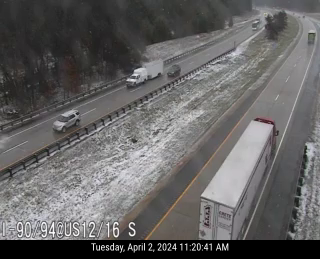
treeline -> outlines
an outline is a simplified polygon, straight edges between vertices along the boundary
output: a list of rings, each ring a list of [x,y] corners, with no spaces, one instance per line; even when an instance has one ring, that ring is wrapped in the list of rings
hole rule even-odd
[[[269,14],[266,18],[266,23],[265,27],[267,34],[268,39],[272,40],[276,40],[278,39],[278,35],[286,28],[287,28],[288,23],[288,19],[287,15],[285,11],[280,11],[272,16]]]
[[[272,7],[286,8],[289,9],[302,11],[307,12],[318,12],[320,9],[320,5],[319,0],[289,0],[291,1],[285,0],[255,0],[256,5],[266,5]]]
[[[146,0],[6,0],[0,0],[0,93],[6,104],[13,104],[25,110],[38,108],[38,100],[43,97],[49,102],[57,91],[63,89],[65,99],[71,94],[81,92],[80,85],[96,79],[115,78],[117,71],[130,72],[132,68],[140,63],[141,54],[144,50],[146,45],[180,37],[222,29],[232,15],[239,15],[246,11],[251,11],[252,5],[252,0],[158,0],[154,1]]]

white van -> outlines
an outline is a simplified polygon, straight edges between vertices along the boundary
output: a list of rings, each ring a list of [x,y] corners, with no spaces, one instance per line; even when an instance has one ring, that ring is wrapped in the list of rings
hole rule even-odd
[[[126,80],[126,83],[127,87],[132,87],[137,86],[144,83],[148,80],[148,73],[146,68],[141,68],[134,70],[133,74]]]

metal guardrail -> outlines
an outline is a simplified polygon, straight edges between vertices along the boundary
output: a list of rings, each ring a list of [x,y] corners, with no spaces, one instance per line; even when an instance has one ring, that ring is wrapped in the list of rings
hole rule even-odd
[[[193,75],[205,68],[211,65],[218,60],[222,59],[227,55],[234,51],[235,51],[236,47],[233,48],[193,70],[156,89],[151,91],[138,99],[96,120],[96,121],[85,126],[54,142],[32,154],[14,163],[7,167],[0,170],[0,178],[4,178],[4,176],[9,175],[10,178],[16,173],[22,170],[25,170],[32,165],[38,163],[43,159],[49,156],[55,152],[60,150],[66,146],[70,146],[73,142],[78,141],[84,136],[88,136],[94,132],[101,127],[107,126],[108,123],[110,123],[133,110],[134,108],[139,106],[165,92],[171,89],[175,86],[181,83]]]
[[[300,167],[300,174],[297,183],[297,185],[293,206],[290,219],[288,228],[287,233],[286,240],[292,240],[292,238],[290,234],[289,233],[295,234],[296,233],[295,222],[297,220],[299,207],[301,206],[302,192],[302,187],[303,187],[305,183],[306,171],[308,161],[307,150],[307,146],[305,145],[304,149],[303,158]]]
[[[32,112],[26,115],[22,116],[7,123],[0,125],[0,132],[4,130],[12,128],[37,117],[48,112],[53,111],[59,108],[61,108],[72,103],[86,98],[94,94],[96,94],[108,88],[114,87],[122,83],[131,75],[127,75],[119,79],[109,82],[101,83],[99,86],[87,91],[57,103]],[[167,65],[181,58],[203,49],[215,44],[218,40],[214,40],[207,43],[185,52],[176,56],[169,58],[164,61],[164,64]]]

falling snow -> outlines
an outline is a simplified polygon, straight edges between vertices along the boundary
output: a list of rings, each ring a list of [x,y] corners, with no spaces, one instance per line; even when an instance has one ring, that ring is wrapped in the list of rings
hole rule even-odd
[[[77,146],[56,154],[40,166],[18,174],[11,180],[0,183],[0,222],[6,222],[7,228],[16,226],[18,221],[31,221],[35,227],[37,221],[49,223],[55,221],[87,223],[93,221],[97,223],[121,221],[159,182],[170,174],[171,169],[175,167],[202,134],[209,127],[259,78],[263,76],[263,72],[257,73],[257,67],[272,56],[273,52],[269,43],[262,41],[251,40],[252,45],[248,48],[249,41],[242,44],[236,52],[227,56],[222,60],[191,77],[168,93],[141,107],[128,116],[80,143]],[[10,239],[18,239],[15,233],[8,232],[5,238]],[[84,237],[83,230],[78,238]],[[77,239],[73,236],[63,239]],[[269,66],[275,60],[269,60]],[[105,234],[106,228],[101,231]]]

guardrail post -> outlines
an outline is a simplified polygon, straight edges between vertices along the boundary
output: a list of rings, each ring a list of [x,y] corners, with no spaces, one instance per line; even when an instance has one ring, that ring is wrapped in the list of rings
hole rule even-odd
[[[61,147],[60,142],[57,142],[58,150],[61,150]]]
[[[130,103],[128,106],[129,110],[133,109],[132,108]]]
[[[97,131],[97,124],[95,123],[93,123],[95,131],[96,129]]]
[[[112,116],[111,115],[107,116],[109,117],[109,121],[112,121]]]
[[[88,128],[86,126],[85,130],[87,135],[89,134]]]
[[[104,119],[101,119],[102,125],[105,126],[105,122]]]
[[[300,197],[301,197],[301,188],[299,185],[297,188],[297,196]]]
[[[289,230],[291,233],[295,233],[295,228],[293,222],[291,221],[289,225]]]
[[[50,156],[50,149],[48,148],[46,148],[47,156]]]
[[[39,160],[37,155],[34,155],[34,157],[36,161],[36,163],[39,163]]]
[[[26,170],[26,162],[24,161],[20,162],[22,163],[24,170]]]
[[[149,100],[148,97],[149,96],[145,96],[147,102]]]
[[[126,113],[126,109],[124,108],[122,108],[123,113],[125,114]]]
[[[12,168],[9,168],[8,171],[10,175],[10,177],[13,177]]]
[[[80,133],[78,131],[76,134],[77,136],[78,141],[80,138]]]
[[[140,101],[142,105],[143,103],[143,99],[141,97]]]
[[[119,112],[117,110],[116,113],[117,117],[119,117]]]

